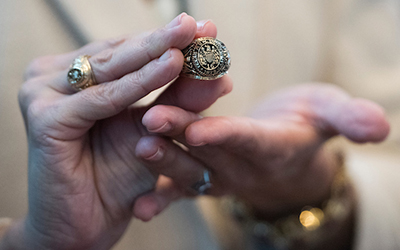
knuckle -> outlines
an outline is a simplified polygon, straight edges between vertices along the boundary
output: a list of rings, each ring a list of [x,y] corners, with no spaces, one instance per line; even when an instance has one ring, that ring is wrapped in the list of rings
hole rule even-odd
[[[20,107],[22,110],[26,110],[27,106],[31,101],[36,92],[36,90],[37,82],[33,79],[31,79],[22,84],[22,85],[19,90],[18,95],[18,100]]]
[[[120,92],[117,85],[112,82],[109,83],[97,85],[96,88],[91,88],[90,91],[82,91],[82,99],[87,103],[92,105],[96,107],[102,107],[106,111],[110,111],[113,113],[117,113],[122,110],[123,110],[124,107],[115,102],[113,97],[118,95]]]
[[[117,47],[122,44],[126,42],[127,40],[127,38],[125,37],[115,37],[117,38],[113,38],[105,41],[106,47],[114,48]]]
[[[35,121],[39,119],[47,112],[48,106],[47,102],[43,100],[37,99],[28,104],[26,108],[27,110],[27,118],[29,122],[31,121]]]
[[[153,58],[157,57],[157,55],[154,55],[152,51],[158,51],[161,45],[160,45],[162,40],[164,44],[165,43],[165,39],[163,39],[165,31],[165,28],[161,28],[145,37],[139,41],[139,47],[145,52],[147,57],[146,59],[149,61]]]
[[[25,71],[24,76],[26,80],[39,76],[45,73],[46,73],[46,68],[53,61],[53,57],[51,56],[42,56],[44,57],[40,57],[33,60],[29,63]]]
[[[95,63],[100,65],[107,64],[112,60],[114,52],[113,54],[114,49],[107,49],[99,53],[92,57],[92,63]]]
[[[92,57],[90,61],[91,61],[92,68],[96,77],[97,80],[102,79],[113,79],[113,77],[115,77],[112,72],[110,65],[113,61],[114,54],[114,50],[112,49],[107,49]]]
[[[151,92],[151,88],[150,90],[145,83],[146,83],[145,79],[145,75],[143,71],[144,70],[139,70],[129,75],[127,81],[132,84],[138,89],[137,91],[143,95],[144,95]]]

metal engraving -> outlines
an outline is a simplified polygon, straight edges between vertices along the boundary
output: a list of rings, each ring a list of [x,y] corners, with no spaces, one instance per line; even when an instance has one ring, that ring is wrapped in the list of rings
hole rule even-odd
[[[231,64],[231,60],[229,52],[224,43],[217,39],[210,37],[204,37],[196,39],[189,46],[182,50],[185,59],[183,67],[181,74],[188,77],[196,79],[205,80],[213,80],[221,77],[227,73],[229,68]]]

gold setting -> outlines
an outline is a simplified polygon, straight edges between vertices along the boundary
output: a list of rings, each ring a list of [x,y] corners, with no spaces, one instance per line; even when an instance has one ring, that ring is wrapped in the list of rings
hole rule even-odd
[[[73,61],[73,62],[70,67],[67,75],[67,79],[71,86],[75,91],[79,91],[89,87],[96,84],[96,81],[90,64],[88,59],[91,57],[87,55],[83,55],[78,57]]]
[[[231,63],[231,59],[230,54],[228,50],[223,42],[215,38],[209,37],[204,37],[196,39],[189,46],[182,50],[184,57],[184,63],[181,75],[191,78],[202,80],[212,80],[217,79],[225,75],[230,67]]]

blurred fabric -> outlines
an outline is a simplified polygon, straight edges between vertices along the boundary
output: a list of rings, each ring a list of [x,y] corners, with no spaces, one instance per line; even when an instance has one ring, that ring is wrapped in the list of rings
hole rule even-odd
[[[232,56],[230,74],[234,81],[234,91],[220,100],[205,114],[216,115],[241,115],[253,106],[263,96],[276,90],[303,82],[320,81],[335,83],[356,96],[370,99],[377,102],[387,110],[392,126],[392,132],[387,142],[380,145],[368,145],[360,146],[345,142],[348,153],[348,163],[359,194],[360,201],[357,228],[357,249],[400,249],[400,192],[400,149],[400,2],[396,0],[333,0],[329,1],[309,0],[290,1],[286,0],[188,0],[188,11],[197,19],[213,19],[219,30],[219,38],[227,44]],[[137,33],[163,25],[174,17],[180,9],[178,1],[172,0],[58,0],[43,1],[1,0],[0,6],[0,217],[21,217],[27,212],[27,148],[23,122],[19,111],[17,97],[18,90],[23,81],[24,69],[33,58],[43,55],[64,53],[78,48],[84,40],[92,41],[128,33]],[[227,224],[224,215],[215,212],[213,200],[203,199],[199,201],[183,201],[174,205],[166,212],[147,224],[134,221],[124,237],[114,249],[208,249],[243,249],[242,245],[233,242],[232,234],[237,232],[232,224]],[[54,3],[75,25],[66,24],[54,8]],[[84,37],[76,37],[80,33]]]

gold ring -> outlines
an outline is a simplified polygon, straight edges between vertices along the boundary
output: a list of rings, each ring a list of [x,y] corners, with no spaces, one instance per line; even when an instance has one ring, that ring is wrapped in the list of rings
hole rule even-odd
[[[189,46],[182,50],[184,57],[184,64],[180,75],[192,78],[202,80],[213,80],[221,77],[227,74],[229,68],[231,64],[231,59],[230,54],[224,43],[217,39],[210,37],[203,37],[197,39],[192,42]]]
[[[74,59],[73,63],[71,64],[67,75],[67,79],[71,86],[74,90],[79,91],[94,85],[96,85],[96,81],[90,64],[88,59],[91,57],[87,55],[83,55]]]

